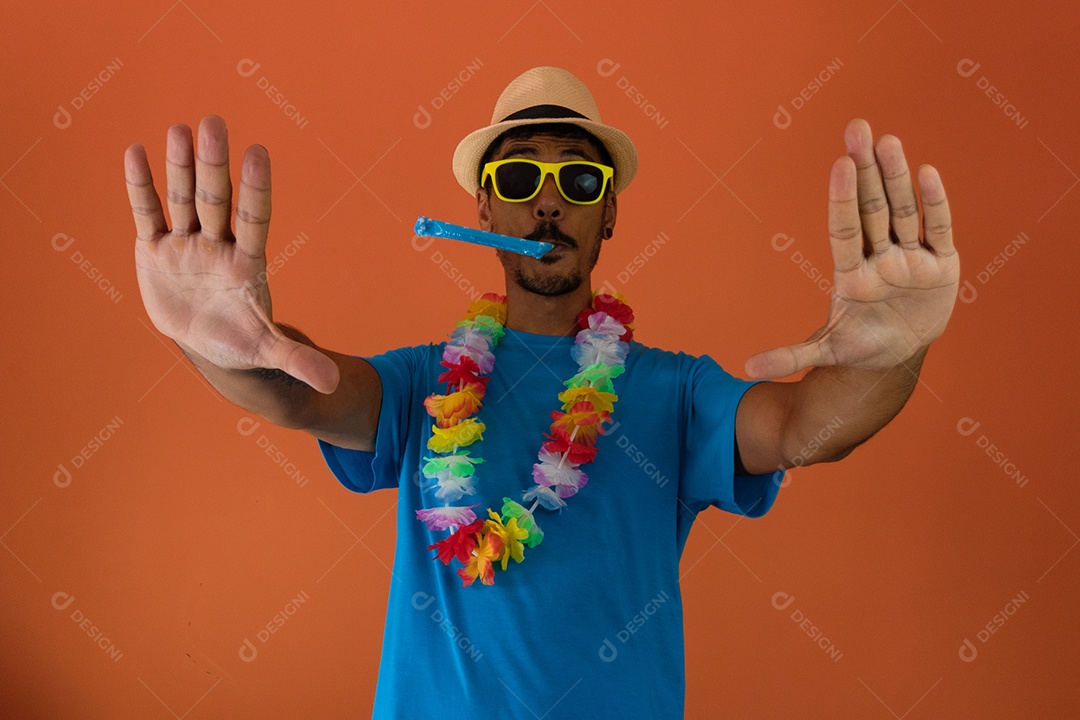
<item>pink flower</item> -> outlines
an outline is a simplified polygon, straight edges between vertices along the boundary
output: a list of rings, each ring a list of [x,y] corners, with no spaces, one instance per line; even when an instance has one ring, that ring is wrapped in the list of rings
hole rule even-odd
[[[429,509],[416,510],[417,518],[424,522],[429,530],[436,531],[446,530],[452,525],[468,525],[476,520],[476,515],[472,510],[477,504],[465,507],[446,506]]]
[[[540,463],[534,464],[532,473],[535,483],[542,486],[554,488],[560,498],[567,498],[572,496],[585,485],[588,479],[587,475],[575,464],[563,459],[563,453],[554,453],[542,448],[538,455]]]

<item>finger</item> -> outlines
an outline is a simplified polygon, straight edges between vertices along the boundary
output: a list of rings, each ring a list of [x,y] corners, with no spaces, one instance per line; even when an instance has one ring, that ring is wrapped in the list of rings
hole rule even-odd
[[[196,156],[195,202],[202,233],[212,240],[232,240],[230,225],[232,187],[229,174],[227,131],[224,121],[216,115],[208,115],[201,121],[198,132],[198,150]]]
[[[168,229],[158,194],[155,189],[145,150],[141,144],[133,144],[126,149],[124,158],[125,178],[129,201],[132,210],[137,231],[137,240],[154,240],[167,233]]]
[[[820,342],[815,341],[809,341],[803,343],[775,348],[755,355],[748,359],[745,364],[745,371],[750,379],[774,379],[788,376],[807,368],[825,364],[823,358]]]
[[[873,149],[871,129],[867,122],[861,119],[854,119],[848,125],[845,131],[845,144],[848,156],[853,160],[857,171],[858,204],[866,252],[883,252],[890,247],[888,206],[880,171]]]
[[[918,207],[909,171],[900,141],[895,136],[887,135],[879,139],[875,151],[883,177],[892,230],[903,249],[915,250],[920,248],[919,222]]]
[[[168,184],[167,199],[173,232],[180,235],[187,235],[199,229],[199,223],[194,201],[195,189],[195,168],[191,128],[184,124],[177,124],[170,127],[167,136],[166,164]]]
[[[863,235],[857,198],[855,166],[850,158],[843,157],[834,162],[830,176],[828,225],[835,272],[846,272],[857,268],[864,262],[863,245]]]
[[[924,238],[927,245],[939,255],[946,256],[955,253],[952,234],[951,215],[944,188],[937,170],[929,165],[921,165],[918,172],[918,180],[922,199],[924,218]]]
[[[237,202],[236,221],[236,237],[237,247],[250,257],[264,257],[269,223],[271,213],[271,183],[270,162],[266,149],[260,145],[251,145],[244,154]]]
[[[336,389],[340,381],[340,374],[337,364],[330,358],[309,345],[294,341],[279,332],[276,343],[270,350],[269,364],[306,383],[320,393],[329,394]]]

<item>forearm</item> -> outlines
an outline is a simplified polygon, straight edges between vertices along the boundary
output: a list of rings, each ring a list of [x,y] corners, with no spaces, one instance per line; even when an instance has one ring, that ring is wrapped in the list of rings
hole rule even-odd
[[[178,343],[178,347],[214,388],[235,405],[261,416],[272,423],[288,428],[302,428],[310,416],[318,393],[305,383],[279,370],[262,368],[250,370],[240,370],[220,368],[188,348]],[[294,340],[313,346],[312,342],[299,330],[279,323],[278,326],[285,335]]]
[[[812,368],[799,383],[791,383],[791,396],[781,434],[781,466],[790,467],[840,460],[872,436],[898,414],[915,388],[926,352],[925,347],[885,372],[834,366]]]
[[[382,396],[381,382],[375,369],[363,359],[320,348],[300,331],[287,325],[278,324],[279,329],[291,339],[314,348],[331,359],[338,367],[340,380],[335,390],[328,395],[318,392],[302,381],[280,370],[270,369],[235,370],[218,367],[189,349],[181,348],[194,365],[221,394],[231,402],[279,426],[303,430],[318,438],[340,447],[365,451],[374,450]]]

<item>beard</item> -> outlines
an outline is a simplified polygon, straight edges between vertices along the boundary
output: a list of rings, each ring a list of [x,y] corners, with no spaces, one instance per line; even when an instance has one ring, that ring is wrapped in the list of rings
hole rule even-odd
[[[601,246],[600,230],[599,229],[584,273],[576,268],[564,274],[558,275],[548,275],[543,273],[527,274],[522,268],[520,262],[513,267],[512,274],[514,280],[522,289],[535,294],[548,297],[555,297],[571,293],[577,290],[598,262]],[[533,232],[524,236],[525,239],[558,243],[563,243],[576,250],[579,246],[576,240],[562,232],[554,222],[541,222]],[[552,265],[559,260],[546,255],[537,259],[543,264]],[[502,251],[497,251],[506,266],[508,256]]]

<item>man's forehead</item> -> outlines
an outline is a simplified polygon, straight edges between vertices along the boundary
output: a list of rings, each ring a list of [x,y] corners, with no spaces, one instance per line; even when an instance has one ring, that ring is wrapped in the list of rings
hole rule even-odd
[[[574,138],[560,137],[543,133],[538,133],[525,137],[508,139],[500,149],[499,155],[504,158],[511,155],[521,155],[535,157],[546,151],[556,153],[561,157],[578,157],[593,160],[598,159],[596,151],[588,140],[584,138]]]

